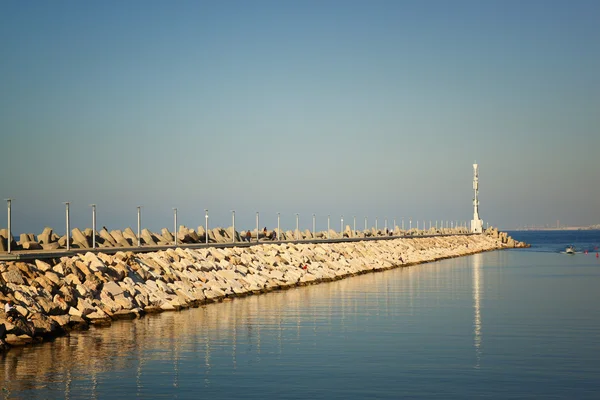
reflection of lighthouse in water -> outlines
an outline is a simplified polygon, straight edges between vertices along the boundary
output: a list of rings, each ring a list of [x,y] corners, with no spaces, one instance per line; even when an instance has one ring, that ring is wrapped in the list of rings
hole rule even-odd
[[[483,273],[481,269],[482,254],[475,254],[472,259],[473,261],[473,290],[474,324],[473,322],[474,330],[474,344],[476,359],[476,368],[479,368],[480,364],[482,339],[481,326],[481,309],[480,300],[483,289],[482,286]]]

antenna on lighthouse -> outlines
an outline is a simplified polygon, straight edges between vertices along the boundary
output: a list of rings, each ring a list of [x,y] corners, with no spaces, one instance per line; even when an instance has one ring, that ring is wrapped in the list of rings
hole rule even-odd
[[[474,173],[473,184],[474,196],[473,203],[474,209],[473,220],[471,220],[471,233],[483,233],[483,222],[480,218],[479,213],[478,186],[479,182],[478,181],[478,165],[476,162],[473,166]]]

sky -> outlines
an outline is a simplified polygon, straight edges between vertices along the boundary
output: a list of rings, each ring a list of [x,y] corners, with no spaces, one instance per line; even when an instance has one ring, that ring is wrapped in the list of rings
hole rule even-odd
[[[260,213],[260,226],[275,227],[279,211],[282,229],[295,229],[297,212],[301,229],[312,229],[312,215],[316,214],[317,230],[325,229],[330,214],[332,229],[357,220],[357,228],[384,223],[439,220],[468,221],[473,216],[472,163],[479,163],[481,218],[488,224],[505,229],[534,225],[589,225],[600,221],[600,1],[459,1],[352,1],[101,1],[0,1],[0,199],[12,198],[12,233],[40,233],[46,225],[60,233],[65,231],[65,201],[70,201],[71,227],[91,227],[91,203],[97,204],[97,225],[117,230],[137,226],[137,206],[142,206],[142,227],[155,231],[173,226],[173,207],[178,209],[178,223],[194,228],[204,224],[204,209],[209,209],[209,226],[229,226],[235,209],[237,230],[254,228],[256,212]],[[7,212],[0,213],[0,227],[7,226]]]

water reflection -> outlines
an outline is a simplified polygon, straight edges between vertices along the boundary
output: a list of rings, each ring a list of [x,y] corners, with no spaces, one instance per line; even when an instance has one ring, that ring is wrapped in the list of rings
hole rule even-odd
[[[462,304],[470,301],[471,293],[475,311],[475,346],[478,367],[481,350],[481,321],[480,308],[482,255],[473,257],[473,267],[467,258],[457,259],[365,275],[340,281],[227,301],[179,312],[148,316],[139,320],[115,322],[111,327],[75,333],[52,342],[25,348],[16,348],[0,356],[0,380],[5,398],[40,396],[72,398],[103,398],[111,395],[115,381],[132,397],[143,398],[155,394],[156,386],[165,385],[176,391],[190,386],[190,381],[197,382],[205,388],[213,388],[219,385],[224,375],[249,374],[271,362],[279,369],[292,368],[298,357],[314,356],[318,361],[326,342],[335,356],[348,351],[347,344],[351,343],[355,351],[362,351],[358,346],[367,339],[381,340],[387,354],[391,350],[403,352],[403,357],[419,348],[414,342],[420,337],[431,338],[430,324],[435,328],[452,329],[451,324],[461,324],[466,328],[466,320],[452,318],[455,312],[470,314]],[[459,306],[448,307],[460,300]],[[472,283],[468,277],[473,272]]]
[[[476,254],[472,257],[473,269],[473,296],[474,318],[474,343],[476,358],[476,368],[480,368],[482,338],[481,331],[481,309],[480,304],[482,292],[482,287],[483,273],[481,269],[482,263],[482,254]]]

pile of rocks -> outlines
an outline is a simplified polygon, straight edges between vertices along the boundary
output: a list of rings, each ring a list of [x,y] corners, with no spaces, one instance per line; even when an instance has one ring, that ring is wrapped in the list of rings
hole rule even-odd
[[[353,238],[411,235],[415,236],[439,234],[455,234],[468,233],[464,228],[418,230],[414,229],[404,231],[398,228],[392,231],[376,230],[354,231],[347,225],[343,233],[332,230],[315,233],[314,237],[311,231],[282,231],[279,236],[281,241],[320,239],[338,239],[342,237]],[[11,250],[46,250],[63,249],[67,247],[67,235],[60,236],[55,233],[52,228],[46,227],[37,237],[32,233],[21,234],[18,242],[11,237]],[[122,248],[138,246],[138,238],[136,233],[129,227],[124,230],[114,230],[108,231],[105,227],[96,233],[96,248]],[[139,242],[141,246],[166,246],[173,245],[175,241],[174,234],[164,227],[160,233],[154,233],[144,228],[140,233]],[[235,234],[235,241],[239,242],[246,237],[246,232],[233,231],[233,227],[225,228],[217,227],[208,231],[208,243],[231,243]],[[197,244],[206,242],[206,232],[204,226],[199,226],[197,230],[191,229],[181,225],[177,234],[177,244]],[[78,228],[71,230],[70,241],[70,247],[77,249],[91,249],[93,245],[93,231],[90,227],[82,231]],[[0,252],[7,252],[9,235],[6,229],[1,229],[0,234]],[[268,241],[273,231],[266,232],[253,230],[250,236],[254,241],[258,237],[260,241]],[[277,230],[274,231],[277,238]]]
[[[148,253],[118,252],[113,255],[89,252],[48,262],[37,260],[33,263],[19,262],[0,262],[0,302],[13,301],[22,318],[10,319],[0,309],[0,337],[2,346],[23,345],[61,334],[73,329],[86,329],[91,324],[104,325],[121,318],[135,318],[146,313],[181,309],[223,299],[342,278],[359,274],[507,247],[502,238],[491,235],[454,236],[332,243],[269,243],[248,247],[186,249],[178,248]]]

